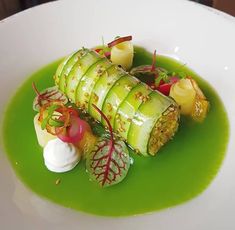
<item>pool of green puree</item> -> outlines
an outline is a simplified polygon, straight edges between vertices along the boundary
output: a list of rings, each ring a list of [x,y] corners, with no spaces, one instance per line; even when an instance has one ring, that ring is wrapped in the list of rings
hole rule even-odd
[[[202,124],[194,122],[181,116],[180,127],[173,140],[166,144],[155,157],[144,158],[130,153],[134,159],[134,163],[131,167],[127,176],[123,182],[114,186],[106,188],[101,188],[89,180],[85,168],[84,162],[80,163],[74,170],[66,173],[59,174],[48,171],[43,162],[42,148],[38,145],[33,124],[35,113],[32,109],[32,102],[35,96],[31,86],[33,80],[40,90],[53,85],[53,75],[58,65],[59,61],[50,64],[32,75],[18,90],[6,110],[3,131],[5,149],[13,168],[20,179],[32,190],[39,195],[61,205],[77,210],[98,215],[109,216],[125,216],[150,212],[174,206],[191,199],[206,189],[217,173],[224,157],[228,140],[229,126],[227,116],[223,104],[214,89],[206,82],[189,69],[176,61],[162,56],[157,56],[157,65],[172,71],[181,68],[191,76],[196,78],[211,104],[210,110],[206,119]],[[142,48],[136,48],[134,66],[141,64],[151,64],[152,56]],[[60,179],[60,183],[56,185],[56,179]]]

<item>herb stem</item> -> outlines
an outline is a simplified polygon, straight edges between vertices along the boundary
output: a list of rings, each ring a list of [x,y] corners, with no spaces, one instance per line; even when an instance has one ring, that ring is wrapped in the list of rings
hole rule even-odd
[[[152,63],[151,72],[154,72],[156,68],[156,50],[154,50]]]
[[[37,88],[36,87],[35,83],[33,81],[32,83],[32,87],[35,92],[37,95],[37,96],[41,96],[41,95]]]
[[[100,114],[104,119],[106,122],[107,123],[110,134],[111,139],[112,143],[114,143],[113,130],[111,125],[108,119],[102,111],[94,104],[91,105],[100,113]]]

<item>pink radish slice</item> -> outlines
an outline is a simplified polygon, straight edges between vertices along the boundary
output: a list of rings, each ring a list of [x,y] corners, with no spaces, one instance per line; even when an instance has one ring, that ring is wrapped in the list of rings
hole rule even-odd
[[[85,132],[90,130],[90,128],[89,124],[85,121],[81,119],[77,116],[71,115],[70,119],[70,123],[71,125],[64,130],[64,132],[59,133],[58,136],[62,141],[70,143],[75,143],[80,141],[83,137]]]

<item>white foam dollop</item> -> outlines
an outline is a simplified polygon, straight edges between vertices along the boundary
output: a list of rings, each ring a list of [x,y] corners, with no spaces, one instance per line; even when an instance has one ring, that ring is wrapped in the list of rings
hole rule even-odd
[[[50,140],[45,147],[43,153],[44,158],[44,162],[48,170],[59,173],[64,172],[71,170],[77,165],[81,158],[81,154],[80,152],[73,144],[64,142],[62,141],[58,138],[52,140]]]

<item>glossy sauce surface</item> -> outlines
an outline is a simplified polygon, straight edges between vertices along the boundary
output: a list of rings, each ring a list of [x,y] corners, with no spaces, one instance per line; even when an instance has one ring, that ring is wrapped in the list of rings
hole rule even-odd
[[[124,216],[144,213],[158,210],[176,205],[191,199],[206,189],[215,176],[220,167],[226,151],[229,133],[229,126],[227,116],[223,104],[213,88],[189,69],[176,61],[162,56],[157,56],[157,65],[171,71],[180,69],[197,80],[211,104],[209,113],[205,121],[201,124],[181,116],[180,127],[174,138],[163,147],[155,157],[144,158],[131,153],[134,161],[125,180],[119,184],[112,187],[102,188],[89,181],[84,162],[80,163],[74,170],[66,173],[58,174],[48,171],[43,163],[42,148],[38,146],[33,124],[35,113],[32,109],[32,102],[35,96],[31,86],[33,80],[37,85],[41,89],[54,85],[52,77],[60,61],[52,63],[35,73],[22,84],[9,104],[5,115],[3,131],[5,150],[17,175],[30,189],[39,195],[64,206],[77,210],[98,215],[113,216]],[[151,64],[151,55],[142,48],[135,48],[135,54],[134,65]],[[57,179],[61,180],[60,184],[56,185]]]

